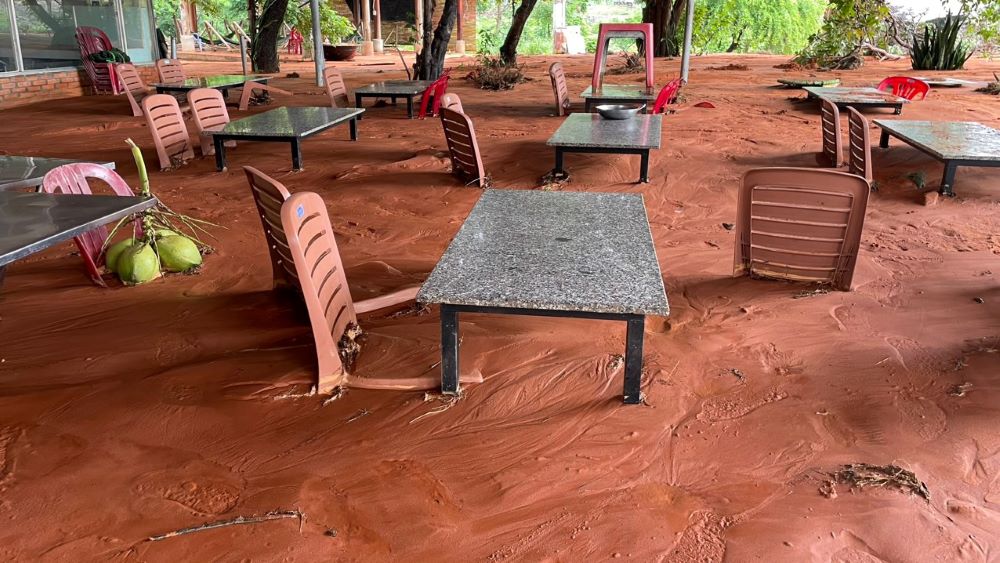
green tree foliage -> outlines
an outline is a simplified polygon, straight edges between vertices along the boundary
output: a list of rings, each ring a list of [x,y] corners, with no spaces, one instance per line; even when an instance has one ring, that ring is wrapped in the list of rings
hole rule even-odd
[[[812,64],[827,68],[859,68],[863,63],[863,53],[866,48],[884,49],[890,46],[896,33],[896,24],[886,0],[831,0],[821,27],[817,33],[810,37],[808,45],[799,54],[796,59],[800,64]]]
[[[693,44],[700,53],[727,52],[762,52],[782,54],[791,54],[802,50],[809,42],[810,37],[821,27],[827,0],[703,0],[696,4]]]
[[[968,29],[975,38],[985,47],[995,47],[1000,46],[1000,0],[962,0],[961,14],[968,19]]]
[[[328,41],[334,44],[347,40],[358,32],[350,20],[336,12],[327,1],[321,1],[319,5],[320,11],[320,27],[322,36]],[[312,18],[309,2],[300,3],[293,1],[289,6],[285,18],[285,23],[297,29],[304,36],[307,49],[312,46]]]

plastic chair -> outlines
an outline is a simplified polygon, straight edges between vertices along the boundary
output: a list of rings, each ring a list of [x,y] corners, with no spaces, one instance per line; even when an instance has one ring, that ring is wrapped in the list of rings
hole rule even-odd
[[[162,170],[167,170],[184,163],[193,158],[194,154],[188,131],[185,124],[181,110],[175,98],[165,94],[151,94],[142,101],[142,105],[150,133],[151,133]]]
[[[337,68],[329,66],[324,68],[323,72],[325,87],[333,108],[346,108],[351,107],[349,96],[341,74]]]
[[[144,114],[140,103],[149,95],[151,91],[145,84],[135,66],[130,63],[120,63],[114,66],[120,83],[120,91],[124,93],[128,100],[132,110],[133,116],[140,116]]]
[[[862,114],[852,107],[848,107],[848,153],[847,166],[850,173],[860,176],[871,183],[873,179],[870,133],[868,120]]]
[[[134,196],[133,192],[124,180],[114,171],[101,165],[90,163],[74,163],[57,167],[46,174],[42,182],[42,190],[47,193],[57,193],[87,195],[92,193],[88,179],[96,179],[103,181],[119,196]],[[104,263],[103,247],[109,235],[108,230],[105,226],[100,226],[74,238],[92,281],[102,287],[106,286],[99,269]],[[140,236],[142,232],[140,223],[136,221],[133,225],[135,236]]]
[[[817,159],[822,166],[836,168],[841,166],[843,150],[840,116],[838,107],[830,101],[823,99],[821,103],[821,135],[822,145],[821,152]]]
[[[187,98],[196,132],[200,141],[201,152],[203,156],[215,155],[214,143],[211,132],[221,130],[230,120],[224,97],[219,90],[207,88],[198,88],[188,92]],[[235,147],[235,141],[231,140],[225,142],[227,147]]]
[[[571,103],[565,76],[561,63],[555,62],[550,65],[548,70],[553,90],[558,116],[563,116],[568,114]]]
[[[291,54],[302,55],[304,39],[302,34],[294,27],[290,30],[287,42],[287,53]]]
[[[167,59],[160,59],[156,61],[155,66],[161,83],[168,84],[174,84],[186,81],[186,74],[181,63],[178,61]]]
[[[902,97],[908,100],[913,100],[919,95],[921,100],[925,99],[930,89],[929,85],[925,82],[915,78],[900,76],[893,76],[882,80],[876,88],[883,91],[889,90],[894,95]]]
[[[435,116],[439,114],[441,102],[441,98],[445,95],[450,77],[447,70],[425,90],[422,96],[421,105],[418,117],[423,120],[427,115],[428,111],[428,105],[431,104],[431,110],[430,115]]]
[[[745,174],[739,191],[734,274],[799,281],[826,283],[839,290],[850,290],[860,243],[870,186],[867,180],[856,175],[832,170],[797,168],[764,168],[749,171]]]
[[[679,91],[683,83],[683,79],[677,78],[667,83],[660,91],[654,103],[652,113],[656,114],[665,113],[667,105],[673,103],[676,99]]]
[[[452,173],[464,181],[468,185],[473,184],[485,188],[486,176],[472,121],[467,115],[447,108],[441,108],[440,115],[451,159],[452,167]]]
[[[89,55],[112,49],[113,45],[107,35],[100,28],[85,26],[76,27],[75,36],[81,55],[83,67],[89,78],[95,94],[119,94],[121,91],[114,63],[105,63],[92,61]]]
[[[628,23],[601,23],[600,25],[592,77],[592,91],[598,91],[603,83],[610,41],[614,38],[639,39],[643,40],[645,47],[645,60],[646,88],[650,89],[654,87],[653,70],[653,27],[651,23],[632,24]]]
[[[342,261],[324,201],[319,195],[311,192],[299,192],[289,197],[281,206],[281,221],[287,246],[308,312],[315,342],[318,362],[317,393],[328,393],[341,386],[348,385],[378,389],[395,389],[401,387],[401,382],[385,379],[351,378],[351,361],[343,362],[338,343],[349,338],[349,333],[358,327],[357,314],[376,310],[413,300],[420,287],[409,287],[377,298],[356,302],[352,300]],[[437,382],[430,380],[424,387],[432,388]]]
[[[281,206],[291,195],[284,185],[252,167],[243,167],[263,228],[272,265],[273,289],[300,288],[298,277],[281,220]]]
[[[263,83],[250,80],[244,83],[240,100],[237,106],[239,110],[246,111],[249,107],[249,103],[253,96],[253,91],[256,90],[292,95],[291,92]]]
[[[462,103],[458,95],[453,93],[447,93],[442,96],[441,101],[441,109],[448,109],[460,113],[464,113]]]

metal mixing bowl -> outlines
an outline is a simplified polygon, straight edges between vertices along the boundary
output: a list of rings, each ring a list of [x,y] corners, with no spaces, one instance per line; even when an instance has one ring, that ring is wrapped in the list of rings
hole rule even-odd
[[[603,118],[613,120],[624,120],[632,118],[646,107],[645,104],[638,105],[634,104],[608,104],[606,105],[599,105],[595,108]]]

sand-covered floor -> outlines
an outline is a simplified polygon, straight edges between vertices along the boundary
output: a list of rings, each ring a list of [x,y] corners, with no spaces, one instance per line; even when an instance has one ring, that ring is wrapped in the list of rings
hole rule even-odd
[[[647,322],[644,388],[648,406],[621,404],[623,323],[479,315],[463,320],[462,371],[485,378],[449,409],[425,393],[351,390],[334,402],[308,395],[315,361],[308,325],[292,301],[271,291],[270,262],[241,166],[254,165],[296,190],[316,191],[326,199],[356,299],[424,280],[480,195],[451,178],[439,121],[406,121],[402,107],[369,109],[355,144],[340,127],[303,143],[305,171],[292,174],[286,145],[243,143],[229,153],[230,171],[217,173],[211,158],[151,178],[155,194],[177,210],[218,223],[216,249],[199,276],[173,275],[136,288],[90,286],[71,242],[12,265],[0,295],[0,561],[595,561],[617,558],[641,561],[997,561],[1000,549],[1000,170],[960,169],[955,198],[928,206],[908,175],[923,171],[931,188],[939,182],[942,165],[901,143],[874,152],[877,190],[870,199],[854,291],[805,295],[810,286],[731,278],[736,192],[743,171],[759,166],[814,166],[819,143],[818,113],[801,92],[772,88],[782,57],[696,57],[686,103],[709,100],[717,109],[692,108],[666,118],[662,149],[653,153],[651,183],[637,186],[638,157],[571,154],[569,190],[643,193],[672,309],[671,317]],[[546,58],[526,58],[529,82],[510,92],[486,92],[459,78],[451,82],[475,122],[486,166],[498,188],[537,189],[554,158],[544,142],[562,121],[553,114]],[[114,161],[133,186],[138,178],[123,139],[133,137],[155,163],[148,131],[119,97],[57,99],[1,112],[0,151]],[[361,376],[412,377],[438,374],[439,315],[433,310],[361,318],[369,337],[358,368]],[[889,489],[820,494],[828,473],[850,462],[901,465],[927,484],[931,500]],[[964,89],[939,91],[905,109],[902,117],[1000,124],[1000,99]],[[149,542],[150,535],[274,510],[303,512],[304,517],[210,530]],[[306,63],[284,65],[303,76],[273,80],[296,95],[276,97],[278,105],[325,105]],[[348,87],[405,75],[397,65],[344,67]],[[908,66],[895,61],[839,74],[846,85],[869,85]],[[574,94],[587,85],[592,57],[563,58]],[[1000,64],[974,60],[959,76],[986,79]],[[237,64],[188,63],[191,75],[233,70]],[[658,83],[677,73],[679,60],[657,60]],[[732,62],[750,65],[751,71],[707,70]]]

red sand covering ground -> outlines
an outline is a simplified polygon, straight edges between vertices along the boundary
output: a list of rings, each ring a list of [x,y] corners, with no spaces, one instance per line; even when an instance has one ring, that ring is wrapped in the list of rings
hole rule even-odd
[[[797,74],[774,69],[778,57],[696,57],[686,102],[712,101],[718,109],[693,108],[666,118],[663,149],[652,154],[652,183],[636,187],[638,157],[570,155],[571,190],[643,193],[672,306],[671,318],[648,321],[644,385],[648,407],[620,403],[624,325],[583,320],[471,315],[463,322],[463,368],[485,378],[449,409],[420,392],[350,391],[334,402],[308,395],[314,360],[308,326],[289,300],[270,291],[270,263],[240,165],[252,164],[298,190],[318,191],[328,204],[356,298],[425,279],[481,193],[452,180],[439,121],[406,121],[400,107],[369,110],[355,145],[342,127],[304,142],[304,172],[292,173],[284,145],[243,142],[230,153],[231,171],[216,174],[211,158],[151,178],[155,193],[175,209],[218,223],[216,252],[197,276],[173,275],[141,287],[100,289],[90,285],[70,243],[12,265],[0,303],[0,560],[253,561],[590,561],[617,558],[645,561],[993,561],[1000,550],[1000,172],[989,169],[960,169],[955,198],[927,206],[907,175],[920,170],[936,186],[942,165],[899,143],[874,155],[878,192],[871,197],[854,290],[804,296],[810,286],[731,278],[736,191],[739,178],[748,167],[813,164],[820,138],[816,107],[790,100],[804,93],[770,88],[776,78]],[[451,82],[475,122],[487,167],[499,188],[534,189],[554,162],[545,140],[557,127],[544,58],[528,58],[529,82],[508,93],[483,92],[461,79]],[[3,151],[115,161],[132,185],[138,180],[124,138],[152,147],[142,119],[129,117],[125,99],[85,96],[3,111]],[[370,336],[359,362],[360,375],[411,377],[438,374],[439,316],[433,310],[361,318]],[[928,484],[930,501],[897,490],[836,488],[836,495],[820,494],[828,473],[852,462],[902,465]],[[927,101],[906,107],[904,117],[1000,124],[1000,99],[964,89],[934,91]],[[306,517],[203,531],[149,543],[149,535],[275,510],[300,510]],[[305,63],[285,66],[304,77],[273,82],[296,93],[277,104],[325,105]],[[398,66],[346,66],[348,86],[404,76]],[[908,66],[896,61],[841,74],[846,85],[869,85]],[[585,89],[591,57],[564,58],[573,93]],[[976,60],[960,76],[987,79],[1000,65]],[[190,63],[192,75],[234,70],[231,63]],[[660,60],[655,71],[660,80],[677,73],[678,61]],[[733,62],[749,64],[751,71],[706,71]]]

